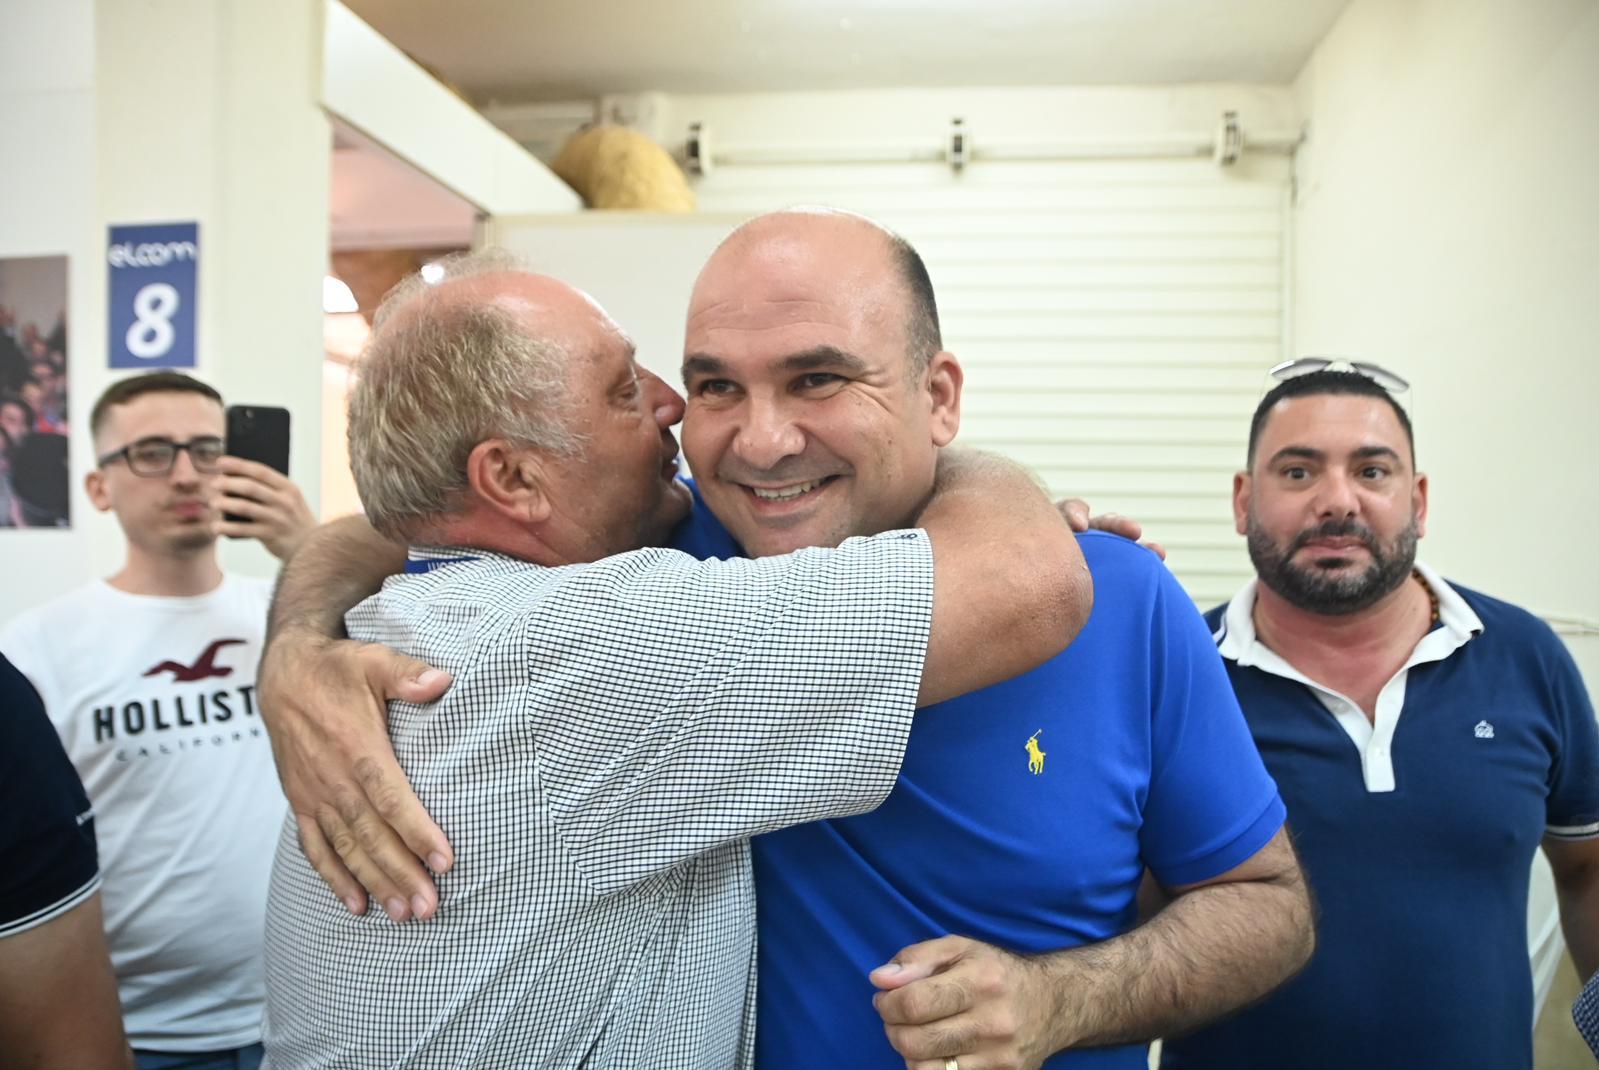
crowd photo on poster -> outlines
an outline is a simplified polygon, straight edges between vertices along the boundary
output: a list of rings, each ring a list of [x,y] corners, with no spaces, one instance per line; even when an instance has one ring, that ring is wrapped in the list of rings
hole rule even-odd
[[[67,355],[67,257],[0,258],[0,528],[69,526]]]

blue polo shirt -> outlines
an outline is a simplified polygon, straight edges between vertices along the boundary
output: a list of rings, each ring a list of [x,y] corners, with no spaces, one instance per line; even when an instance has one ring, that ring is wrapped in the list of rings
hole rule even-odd
[[[1199,882],[1231,869],[1262,848],[1282,824],[1285,811],[1249,737],[1208,631],[1188,597],[1153,554],[1124,539],[1092,532],[1078,538],[1095,582],[1095,607],[1087,625],[1065,653],[1026,675],[918,712],[897,787],[872,814],[800,826],[754,839],[759,935],[757,1062],[761,1069],[904,1066],[886,1040],[867,974],[907,945],[953,932],[1021,952],[1043,952],[1105,940],[1134,926],[1137,890],[1146,864],[1168,886]],[[714,557],[737,552],[701,504],[675,546]],[[1146,1050],[1143,1045],[1065,1053],[1046,1066],[1143,1068]]]
[[[682,480],[691,491],[693,502],[689,515],[675,527],[669,539],[670,547],[702,560],[744,557],[744,553],[732,536],[707,506],[695,481],[691,479]]]
[[[1416,1067],[1510,1070],[1532,1067],[1532,997],[1526,925],[1530,864],[1543,836],[1583,838],[1599,833],[1599,732],[1584,684],[1564,645],[1542,621],[1512,605],[1447,583],[1421,565],[1422,575],[1439,599],[1441,619],[1379,699],[1372,724],[1349,700],[1305,679],[1253,637],[1253,587],[1209,615],[1254,738],[1290,809],[1298,851],[1320,909],[1318,950],[1307,970],[1264,1002],[1191,1037],[1167,1044],[1163,1068],[1231,1070],[1289,1066],[1305,1070],[1411,1070]]]

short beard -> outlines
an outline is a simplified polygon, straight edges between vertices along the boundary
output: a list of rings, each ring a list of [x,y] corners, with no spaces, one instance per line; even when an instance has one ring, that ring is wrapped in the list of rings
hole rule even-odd
[[[167,553],[173,556],[183,558],[191,557],[211,547],[218,541],[218,537],[207,528],[203,529],[196,528],[175,534],[168,539],[166,549]]]
[[[1292,605],[1305,611],[1326,615],[1349,615],[1369,608],[1404,583],[1413,571],[1419,530],[1414,519],[1385,546],[1369,528],[1354,521],[1329,521],[1300,533],[1281,551],[1251,513],[1248,517],[1247,536],[1249,555],[1261,582]],[[1337,575],[1293,564],[1293,557],[1304,545],[1318,538],[1357,537],[1371,554],[1372,562],[1359,576]]]

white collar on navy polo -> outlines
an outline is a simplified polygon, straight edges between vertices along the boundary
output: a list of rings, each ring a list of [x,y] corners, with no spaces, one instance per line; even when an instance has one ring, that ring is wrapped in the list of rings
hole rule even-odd
[[[1259,582],[1258,578],[1252,578],[1244,584],[1227,605],[1221,627],[1214,635],[1222,656],[1243,666],[1258,665],[1256,651],[1272,652],[1258,641],[1253,620]],[[1444,630],[1450,632],[1455,640],[1450,648],[1451,652],[1484,630],[1484,625],[1469,605],[1438,573],[1423,562],[1416,561],[1415,569],[1438,600],[1439,618]]]
[[[1378,793],[1395,790],[1391,746],[1403,702],[1410,666],[1445,659],[1485,629],[1483,623],[1467,603],[1437,572],[1418,560],[1415,569],[1438,600],[1440,625],[1425,634],[1400,670],[1385,685],[1379,695],[1374,720],[1370,721],[1354,701],[1304,675],[1258,639],[1253,620],[1259,580],[1252,577],[1227,605],[1220,629],[1214,634],[1220,655],[1231,661],[1305,684],[1335,717],[1361,754],[1366,790]]]

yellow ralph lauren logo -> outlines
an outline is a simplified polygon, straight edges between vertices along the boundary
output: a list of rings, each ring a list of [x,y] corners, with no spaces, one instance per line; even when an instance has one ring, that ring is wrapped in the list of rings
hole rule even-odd
[[[1029,772],[1035,775],[1040,775],[1043,771],[1046,752],[1042,751],[1037,743],[1037,739],[1042,730],[1041,729],[1026,741],[1025,748],[1028,755],[1028,766]]]

